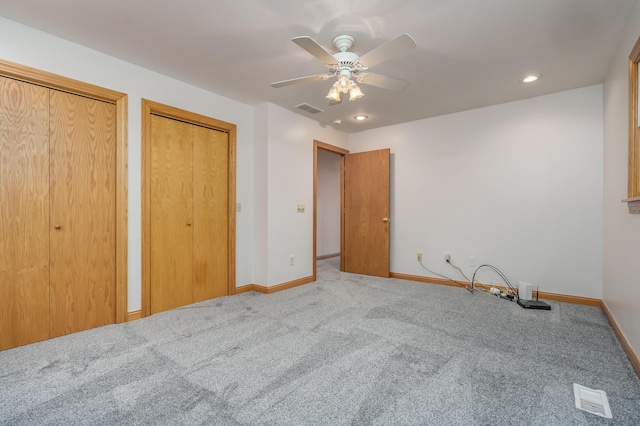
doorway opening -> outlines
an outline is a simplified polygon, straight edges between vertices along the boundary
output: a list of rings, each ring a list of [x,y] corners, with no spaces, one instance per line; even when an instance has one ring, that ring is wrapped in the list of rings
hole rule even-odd
[[[332,256],[336,254],[334,247],[336,247],[335,234],[339,234],[338,253],[340,257],[340,270],[343,270],[343,226],[342,213],[344,205],[343,157],[350,152],[345,149],[319,141],[314,140],[314,180],[313,203],[314,207],[313,216],[313,279],[316,280],[318,253],[318,246],[324,247],[322,255]],[[332,211],[329,215],[326,209],[319,212],[318,205],[320,201],[325,208],[325,199],[334,208],[336,203],[334,182],[339,179],[338,221]],[[318,237],[318,228],[324,233],[329,232],[332,236],[326,239],[325,234]],[[340,166],[336,168],[333,159],[335,155]],[[330,184],[333,188],[325,188]],[[338,176],[333,175],[337,172]]]

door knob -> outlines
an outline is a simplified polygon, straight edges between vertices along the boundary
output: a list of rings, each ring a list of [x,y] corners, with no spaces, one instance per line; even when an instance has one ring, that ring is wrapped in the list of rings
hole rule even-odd
[[[388,223],[389,222],[389,218],[385,217],[381,220],[385,223]]]
[[[187,226],[191,226],[191,222],[187,222],[186,224]]]
[[[54,228],[57,230],[60,230],[62,228],[60,224],[56,224],[55,226],[54,224]]]

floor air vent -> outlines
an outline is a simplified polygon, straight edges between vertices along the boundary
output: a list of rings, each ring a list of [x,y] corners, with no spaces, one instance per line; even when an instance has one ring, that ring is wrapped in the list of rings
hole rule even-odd
[[[574,383],[574,388],[575,404],[577,408],[602,417],[608,418],[612,418],[612,415],[606,393],[601,390],[596,390],[580,385]]]
[[[296,105],[295,107],[311,114],[324,113],[324,111],[311,105],[306,103],[301,103],[303,104]]]

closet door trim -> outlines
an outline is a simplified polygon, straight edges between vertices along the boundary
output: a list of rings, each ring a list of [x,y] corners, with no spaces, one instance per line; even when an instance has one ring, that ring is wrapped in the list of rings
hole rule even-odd
[[[127,135],[127,95],[123,93],[104,88],[44,71],[0,59],[0,76],[22,81],[110,103],[116,105],[116,255],[116,293],[115,297],[116,307],[116,323],[126,322],[127,310],[127,294],[128,290],[127,275],[127,255],[128,233],[127,207],[128,191],[127,152],[128,148]]]
[[[235,210],[236,202],[236,125],[195,113],[145,99],[142,100],[142,238],[142,317],[150,316],[151,298],[151,245],[150,236],[151,216],[150,183],[151,163],[151,116],[156,115],[223,132],[228,133],[228,212],[227,216],[228,234],[228,295],[235,295],[236,233],[236,214]]]

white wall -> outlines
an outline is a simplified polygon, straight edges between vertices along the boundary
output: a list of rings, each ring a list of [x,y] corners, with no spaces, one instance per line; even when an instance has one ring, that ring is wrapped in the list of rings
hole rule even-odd
[[[602,85],[585,88],[353,134],[349,136],[349,150],[356,152],[389,147],[392,155],[391,250],[391,271],[419,275],[432,275],[423,270],[416,260],[416,252],[423,252],[425,265],[437,272],[460,278],[452,268],[444,262],[444,252],[450,252],[454,262],[469,275],[476,269],[469,266],[469,257],[474,256],[478,265],[485,263],[494,265],[504,272],[515,286],[519,280],[530,281],[542,291],[595,298],[602,297],[602,164],[603,158]],[[483,274],[480,281],[502,283],[495,275]]]
[[[640,215],[629,215],[627,205],[620,200],[627,198],[628,122],[628,57],[640,33],[640,5],[636,3],[604,84],[604,250],[603,299],[637,355],[640,355]]]
[[[256,107],[255,112],[254,172],[254,206],[255,210],[254,221],[254,279],[253,283],[264,283],[268,282],[268,209],[268,106],[266,103]]]
[[[128,94],[129,107],[128,134],[128,194],[128,311],[140,310],[141,301],[141,97],[237,124],[237,200],[243,204],[243,211],[237,215],[237,242],[236,284],[239,286],[253,282],[253,228],[254,224],[253,193],[253,147],[254,135],[253,108],[131,64],[5,19],[0,17],[0,58],[97,85]]]
[[[257,284],[271,286],[310,276],[313,272],[313,153],[314,139],[346,149],[347,134],[303,116],[291,112],[273,104],[267,104],[268,135],[267,140],[267,185],[268,245],[264,255],[268,257],[267,283],[257,281]],[[297,213],[297,207],[299,203],[306,205],[306,213]],[[295,258],[295,266],[290,266],[289,259],[292,254]],[[265,160],[256,157],[256,162]]]
[[[318,256],[340,253],[340,163],[341,155],[330,151],[319,149],[317,160],[317,253]]]

